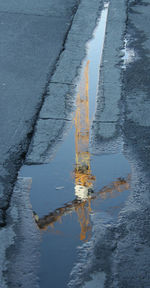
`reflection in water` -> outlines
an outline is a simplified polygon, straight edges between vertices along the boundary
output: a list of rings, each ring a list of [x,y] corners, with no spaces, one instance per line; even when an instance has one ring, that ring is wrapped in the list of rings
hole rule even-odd
[[[89,141],[90,124],[89,121],[89,87],[88,77],[89,61],[86,62],[83,78],[80,83],[79,90],[77,97],[77,106],[75,120],[75,140],[76,164],[74,173],[75,177],[75,194],[78,200],[81,200],[81,204],[80,207],[76,208],[76,212],[77,212],[81,228],[80,240],[84,240],[86,238],[86,234],[91,228],[89,215],[91,211],[90,199],[90,195],[93,191],[93,181],[97,179],[91,174],[90,162]],[[84,200],[88,199],[88,207],[85,207]]]
[[[53,226],[54,223],[61,220],[61,217],[78,210],[84,208],[82,207],[87,208],[88,202],[89,204],[92,200],[96,200],[99,196],[102,199],[117,197],[117,195],[125,190],[128,190],[129,188],[130,174],[126,179],[120,178],[113,182],[111,184],[104,187],[99,191],[94,193],[89,197],[86,197],[88,198],[83,200],[81,199],[75,198],[73,201],[65,203],[62,207],[56,209],[52,212],[42,218],[39,218],[37,214],[34,211],[34,214],[35,220],[39,228],[45,230],[47,229],[49,225]]]
[[[74,172],[75,184],[75,195],[76,197],[73,201],[65,203],[62,207],[56,209],[48,215],[41,218],[34,212],[34,217],[39,229],[46,230],[49,226],[53,227],[55,222],[61,222],[61,217],[73,212],[77,213],[81,229],[80,240],[88,240],[90,236],[91,226],[90,220],[91,206],[91,202],[99,197],[102,199],[117,197],[119,193],[129,189],[129,185],[130,175],[126,179],[120,178],[110,184],[111,185],[106,186],[98,192],[94,192],[93,187],[93,183],[96,179],[96,177],[92,175],[91,171],[90,162],[89,139],[90,132],[89,109],[89,89],[88,85],[89,81],[88,79],[89,61],[87,61],[85,67],[82,79],[79,86],[79,90],[77,96],[77,106],[75,118],[75,144],[76,160]]]
[[[89,140],[89,132],[90,128],[89,117],[89,106],[88,83],[88,73],[89,61],[87,61],[85,68],[83,80],[82,80],[77,97],[77,107],[75,119],[75,148],[76,156],[75,179],[75,193],[77,197],[83,199],[88,197],[89,193],[92,189],[95,178],[91,173],[90,163]]]
[[[40,247],[40,268],[39,275],[41,287],[58,287],[67,288],[68,277],[76,260],[77,254],[76,248],[80,246],[84,249],[86,245],[81,245],[81,241],[87,241],[93,234],[92,228],[95,230],[97,223],[106,223],[116,222],[120,211],[128,195],[129,183],[129,165],[119,150],[116,155],[90,155],[89,142],[91,130],[90,129],[91,121],[94,115],[98,86],[100,65],[103,51],[108,10],[108,3],[101,14],[100,20],[94,32],[92,40],[87,45],[87,55],[82,64],[81,71],[79,76],[81,80],[77,87],[76,102],[76,110],[74,122],[74,127],[68,131],[67,136],[62,142],[53,160],[48,165],[27,166],[23,167],[22,175],[27,176],[31,175],[33,182],[31,192],[31,203],[34,211],[33,214],[37,227],[41,232],[42,239]],[[115,207],[117,208],[113,210],[109,210]],[[65,108],[66,102],[63,103]],[[117,178],[121,176],[125,178]],[[95,237],[99,237],[97,233]],[[65,113],[68,113],[66,108]],[[50,129],[48,133],[52,132]]]

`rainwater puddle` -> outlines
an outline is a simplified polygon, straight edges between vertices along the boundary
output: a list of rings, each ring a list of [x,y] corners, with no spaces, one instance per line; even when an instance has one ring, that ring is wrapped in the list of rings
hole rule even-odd
[[[87,55],[83,62],[80,81],[78,85],[76,100],[76,110],[71,127],[60,146],[53,160],[48,164],[33,166],[24,166],[20,173],[20,177],[32,177],[32,186],[30,196],[34,215],[37,225],[37,229],[40,229],[42,238],[41,245],[40,274],[40,287],[45,288],[53,287],[54,288],[66,288],[69,280],[70,273],[77,259],[77,247],[80,246],[92,236],[92,216],[98,212],[103,212],[107,213],[111,216],[112,222],[117,220],[118,214],[129,194],[129,178],[130,168],[128,163],[122,154],[104,155],[93,155],[90,146],[90,128],[96,107],[96,98],[99,75],[99,70],[103,48],[108,9],[108,3],[102,12],[100,20],[94,32],[94,36],[87,46]]]

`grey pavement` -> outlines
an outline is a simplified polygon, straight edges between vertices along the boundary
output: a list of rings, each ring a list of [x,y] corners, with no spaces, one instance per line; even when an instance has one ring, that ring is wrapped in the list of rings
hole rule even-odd
[[[74,0],[40,1],[21,1],[0,1],[0,33],[1,35],[0,44],[0,120],[1,124],[0,129],[1,136],[0,145],[0,188],[1,208],[7,209],[9,205],[9,201],[13,186],[16,179],[18,170],[24,158],[28,148],[34,128],[37,117],[45,97],[50,79],[55,70],[57,62],[63,49],[67,35],[72,23],[73,18],[78,7],[79,1]],[[1,226],[4,224],[4,217],[0,217]],[[4,215],[4,211],[0,211],[0,216]]]
[[[150,67],[150,21],[149,17],[150,9],[150,1],[128,1],[128,17],[126,34],[127,36],[129,49],[135,51],[135,60],[128,65],[123,75],[123,100],[125,108],[125,114],[123,127],[124,143],[124,153],[130,163],[132,171],[131,186],[131,194],[124,210],[122,213],[118,229],[119,230],[117,248],[114,254],[114,273],[116,273],[116,281],[119,287],[124,287],[125,285],[128,287],[148,288],[150,285],[150,273],[149,269],[150,263],[150,235],[149,231],[150,215],[150,190],[149,186],[150,180],[150,165],[149,161],[150,153],[150,97],[149,93],[150,89],[150,79],[149,75]]]
[[[103,59],[100,77],[97,109],[93,125],[92,143],[93,151],[100,154],[107,153],[123,153],[128,160],[132,169],[131,182],[131,192],[127,202],[119,217],[118,223],[110,225],[106,215],[101,215],[101,221],[94,220],[95,224],[91,241],[83,246],[88,254],[79,255],[84,257],[85,265],[77,263],[69,287],[89,287],[90,283],[96,286],[99,280],[100,287],[111,288],[149,288],[150,284],[150,235],[149,231],[150,215],[150,166],[149,162],[150,152],[150,137],[149,133],[150,119],[150,102],[149,98],[150,84],[149,77],[150,63],[150,1],[116,0],[111,0],[110,4]],[[12,21],[6,37],[4,31],[2,35],[7,39],[3,41],[5,56],[10,50],[10,55],[7,59],[8,63],[4,64],[2,60],[4,72],[1,89],[8,89],[3,101],[7,103],[12,102],[12,111],[6,110],[6,115],[2,114],[6,121],[3,132],[9,127],[7,138],[2,139],[2,160],[0,170],[4,196],[6,196],[5,191],[11,191],[14,180],[12,169],[16,160],[15,155],[17,150],[20,157],[22,151],[26,154],[30,140],[26,140],[27,133],[31,133],[37,117],[36,113],[43,105],[34,129],[34,135],[31,142],[26,160],[27,164],[43,163],[51,153],[53,147],[58,143],[71,119],[70,114],[74,105],[74,96],[75,86],[82,59],[85,54],[85,43],[92,33],[102,2],[97,0],[91,1],[82,0],[78,10],[73,20],[71,16],[75,1],[70,6],[69,2],[59,1],[60,11],[55,10],[48,1],[46,6],[40,1],[30,4],[25,1],[20,5],[16,2],[0,1],[3,20],[8,18]],[[21,257],[24,253],[26,247],[30,247],[32,252],[36,246],[38,252],[39,239],[36,234],[35,228],[30,217],[31,213],[30,205],[26,194],[30,180],[19,179],[15,188],[8,214],[8,227],[2,229],[0,236],[2,240],[8,238],[1,252],[1,263],[4,271],[9,269],[9,281],[19,287],[23,281],[20,273],[17,283],[14,274],[19,265],[23,265]],[[58,19],[58,32],[63,22],[64,31],[55,36],[60,45],[56,54],[41,41],[41,36],[45,33],[46,43],[51,40],[47,27],[54,19]],[[5,252],[13,243],[16,254],[14,268],[5,258]],[[25,63],[24,69],[17,68],[15,73],[9,64],[14,58],[14,52],[16,56],[16,63]],[[32,285],[36,287],[36,276],[38,265],[35,252],[35,259],[30,258],[35,264],[35,271],[26,270],[27,274],[33,273],[35,281]],[[25,245],[21,245],[20,250],[16,249],[17,242],[16,233],[25,237]],[[42,19],[46,19],[43,25],[39,24],[40,36],[35,35],[34,28]],[[25,16],[33,19],[21,26],[24,32],[19,33],[18,23],[24,23]],[[18,32],[18,48],[12,39],[13,29]],[[72,20],[72,26],[64,44],[64,37],[68,30],[65,24]],[[36,238],[36,242],[34,248],[29,242],[29,234]],[[25,225],[29,221],[31,231],[22,234]],[[31,38],[34,47],[39,49],[32,50],[27,39]],[[3,197],[3,204],[6,208],[8,204],[7,198]],[[18,103],[24,119],[23,121],[17,108]],[[53,108],[59,106],[63,108],[55,113]],[[13,255],[11,253],[6,255],[11,262]],[[27,203],[24,212],[19,208]],[[52,58],[48,64],[44,56]],[[8,51],[8,40],[13,42],[13,46],[9,45]],[[18,53],[20,46],[23,50],[23,54]],[[3,284],[5,285],[5,273],[3,273]],[[25,259],[25,270],[28,265],[27,259]],[[22,43],[21,39],[26,39],[28,43]],[[11,51],[11,47],[17,47],[16,51]],[[80,30],[82,25],[84,29],[84,35]],[[18,226],[18,218],[23,219]],[[7,78],[12,84],[8,87]],[[20,95],[24,95],[24,104]],[[26,123],[26,130],[21,128]],[[26,56],[23,62],[21,55]],[[18,86],[14,83],[18,79]],[[58,12],[62,11],[61,18]],[[42,95],[45,95],[45,102],[43,99]],[[69,7],[68,11],[63,7]],[[25,37],[27,31],[29,37]],[[62,52],[58,60],[60,50]],[[31,69],[31,75],[27,74]],[[56,16],[53,20],[52,14]],[[16,122],[18,126],[15,131]],[[54,65],[57,59],[56,68]],[[33,61],[31,66],[31,57]],[[86,25],[87,21],[90,25]],[[24,79],[28,79],[27,83]]]
[[[7,215],[7,226],[3,227],[0,232],[0,240],[1,244],[0,251],[0,288],[23,287],[39,288],[38,270],[39,266],[40,244],[41,237],[39,232],[36,227],[34,220],[32,216],[33,215],[32,208],[30,202],[29,192],[31,188],[32,180],[30,177],[25,179],[19,178],[11,199],[11,203]],[[9,270],[9,273],[6,272]]]

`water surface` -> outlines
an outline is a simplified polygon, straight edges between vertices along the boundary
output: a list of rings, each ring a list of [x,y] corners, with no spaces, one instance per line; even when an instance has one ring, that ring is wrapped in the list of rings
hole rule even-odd
[[[33,212],[38,229],[40,229],[42,238],[41,245],[40,274],[40,287],[46,288],[53,287],[57,287],[66,288],[72,268],[77,259],[76,248],[84,242],[89,240],[92,235],[92,215],[98,212],[104,212],[110,214],[112,222],[117,220],[118,215],[123,206],[129,194],[129,190],[130,168],[128,163],[121,153],[105,155],[93,155],[90,145],[91,129],[92,121],[96,107],[96,100],[99,77],[99,72],[103,49],[108,9],[106,4],[92,38],[87,45],[87,54],[82,64],[82,68],[80,72],[80,80],[78,84],[76,96],[76,110],[73,115],[73,120],[67,134],[58,149],[52,161],[48,164],[33,166],[24,166],[20,172],[20,176],[27,177],[32,177],[32,186],[30,196]]]

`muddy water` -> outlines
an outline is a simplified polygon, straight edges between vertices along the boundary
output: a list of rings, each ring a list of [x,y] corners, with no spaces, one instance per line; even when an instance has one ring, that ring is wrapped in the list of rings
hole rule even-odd
[[[84,241],[88,241],[92,235],[92,221],[91,216],[99,211],[106,212],[111,216],[111,222],[116,221],[119,213],[125,202],[129,194],[129,178],[130,168],[128,163],[121,153],[106,155],[93,155],[90,146],[90,130],[96,106],[96,99],[99,76],[99,70],[103,49],[108,9],[108,5],[106,5],[93,35],[93,39],[87,44],[87,55],[83,62],[76,94],[76,110],[73,115],[73,120],[68,131],[53,160],[48,164],[33,166],[24,166],[20,172],[20,176],[27,177],[32,177],[32,186],[30,196],[37,229],[41,230],[41,247],[40,270],[39,274],[40,282],[40,287],[48,288],[51,287],[55,288],[59,287],[63,288],[67,287],[70,273],[77,259],[76,248],[81,245]]]

